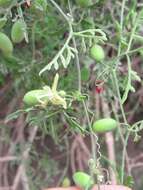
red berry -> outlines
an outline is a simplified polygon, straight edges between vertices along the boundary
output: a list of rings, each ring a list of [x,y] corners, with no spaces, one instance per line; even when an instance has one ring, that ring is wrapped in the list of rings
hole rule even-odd
[[[96,90],[95,88],[96,92],[96,93],[101,94],[104,90],[103,86],[96,86]]]

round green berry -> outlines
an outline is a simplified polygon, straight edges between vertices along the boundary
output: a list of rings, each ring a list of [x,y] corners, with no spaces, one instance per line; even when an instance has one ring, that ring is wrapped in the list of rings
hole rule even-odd
[[[91,58],[95,60],[95,61],[99,61],[99,62],[104,60],[105,56],[105,54],[103,48],[99,45],[93,45],[90,50],[90,54]]]

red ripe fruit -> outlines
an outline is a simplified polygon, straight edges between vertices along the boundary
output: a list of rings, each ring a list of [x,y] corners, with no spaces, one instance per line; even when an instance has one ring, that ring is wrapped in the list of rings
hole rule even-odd
[[[96,93],[101,94],[104,90],[104,81],[100,80],[97,80],[95,83],[96,87],[95,88]]]
[[[96,92],[96,93],[101,94],[104,90],[103,86],[96,86],[96,90],[95,88]]]

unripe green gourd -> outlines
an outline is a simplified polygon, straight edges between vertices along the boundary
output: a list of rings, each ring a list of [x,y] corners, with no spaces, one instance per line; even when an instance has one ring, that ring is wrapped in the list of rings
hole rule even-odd
[[[93,1],[91,0],[76,0],[76,4],[84,8],[88,7],[92,5],[93,5]]]
[[[20,43],[24,38],[24,34],[26,29],[26,25],[23,20],[20,19],[18,20],[13,24],[11,32],[11,37],[13,42],[16,43]]]
[[[38,90],[33,90],[26,93],[23,99],[24,103],[28,105],[29,106],[34,106],[40,104],[39,99],[38,101],[38,97],[42,96],[43,95],[47,95],[47,91],[46,90],[42,90],[36,89]],[[48,97],[44,97],[40,98],[40,100],[44,101],[48,101]]]
[[[92,128],[94,132],[99,133],[103,133],[111,131],[117,128],[117,121],[111,118],[103,118],[105,119],[101,119],[94,122]]]
[[[0,33],[0,49],[4,55],[5,56],[7,57],[12,55],[13,49],[13,45],[11,41],[7,35],[1,32]]]
[[[103,49],[100,45],[96,45],[96,44],[92,46],[90,50],[90,54],[91,58],[95,60],[95,61],[99,61],[99,62],[104,60],[105,56],[105,54]]]
[[[91,187],[94,183],[90,176],[87,174],[83,172],[79,171],[75,173],[74,173],[73,177],[74,183],[78,186],[82,188],[87,188]]]

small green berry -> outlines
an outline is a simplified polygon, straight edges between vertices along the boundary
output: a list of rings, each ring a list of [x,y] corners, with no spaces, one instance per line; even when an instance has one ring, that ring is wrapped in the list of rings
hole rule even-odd
[[[50,99],[46,96],[47,92],[48,91],[44,90],[36,89],[38,90],[33,90],[26,93],[23,99],[24,103],[28,105],[29,106],[34,106],[40,104],[39,99],[41,96],[42,98],[40,99],[43,101],[47,101]],[[42,97],[43,95],[45,97]]]
[[[105,54],[103,48],[99,45],[93,45],[90,50],[90,54],[91,58],[95,60],[95,61],[99,61],[99,62],[104,60],[105,56]]]
[[[0,50],[2,51],[3,55],[7,57],[12,55],[13,49],[13,45],[11,41],[7,35],[1,32],[0,33]]]
[[[94,183],[92,179],[91,180],[91,176],[83,172],[79,171],[75,173],[74,172],[73,179],[76,185],[82,188],[87,188],[91,187]]]
[[[94,122],[92,128],[94,132],[99,133],[103,133],[111,131],[117,128],[117,121],[111,118],[104,118],[99,120],[98,120]]]
[[[20,43],[24,38],[24,34],[26,29],[26,25],[23,20],[20,19],[18,20],[13,24],[11,32],[11,37],[13,42],[16,43]]]

